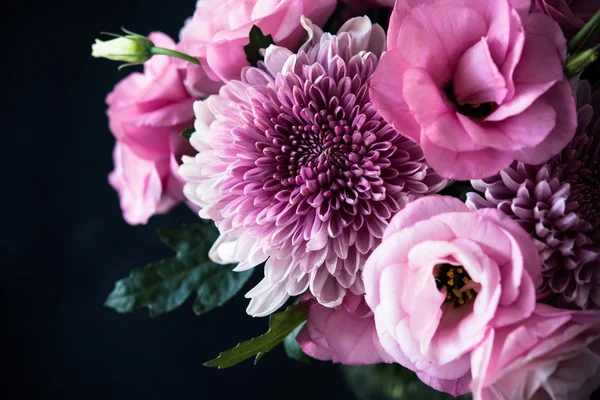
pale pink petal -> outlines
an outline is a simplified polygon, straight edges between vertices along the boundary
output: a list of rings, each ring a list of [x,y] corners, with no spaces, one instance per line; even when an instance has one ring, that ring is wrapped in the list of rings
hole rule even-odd
[[[296,337],[297,340],[305,353],[314,358],[321,360],[328,360],[348,365],[365,365],[386,362],[391,362],[391,358],[381,346],[378,339],[372,314],[362,317],[347,310],[343,305],[337,308],[326,308],[314,300],[309,303],[308,320],[306,324]],[[363,296],[347,295],[345,301],[352,301],[352,297],[360,300]]]
[[[386,240],[392,234],[401,230],[409,227],[420,221],[426,220],[438,214],[449,212],[462,212],[467,210],[465,204],[458,199],[447,196],[427,196],[406,205],[401,213],[396,214],[389,224],[384,234],[383,240]]]
[[[439,391],[445,392],[457,397],[470,392],[471,374],[470,371],[462,377],[455,380],[454,379],[450,380],[436,378],[424,372],[417,372],[417,375],[421,381],[433,388]]]

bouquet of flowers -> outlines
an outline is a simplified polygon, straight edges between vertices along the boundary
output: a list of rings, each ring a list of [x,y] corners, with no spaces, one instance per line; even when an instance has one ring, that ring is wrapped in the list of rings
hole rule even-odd
[[[119,82],[107,98],[109,126],[116,139],[109,182],[118,194],[125,221],[138,225],[184,201],[200,217],[194,224],[159,229],[160,240],[175,251],[175,256],[135,270],[118,282],[105,303],[120,313],[146,307],[153,316],[173,310],[195,293],[194,312],[199,315],[218,307],[240,292],[256,268],[264,278],[246,293],[249,316],[270,316],[268,332],[223,352],[205,366],[226,368],[253,357],[257,359],[282,342],[291,358],[306,357],[372,369],[384,364],[415,375],[428,386],[455,396],[471,393],[474,399],[586,399],[600,384],[600,93],[596,61],[599,56],[600,4],[594,0],[201,0],[181,31],[178,43],[159,31],[146,36],[128,31],[93,45],[93,56],[145,65]]]

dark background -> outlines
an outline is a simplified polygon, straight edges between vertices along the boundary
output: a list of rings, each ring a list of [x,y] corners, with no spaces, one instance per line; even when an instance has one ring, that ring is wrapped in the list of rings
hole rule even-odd
[[[107,175],[111,170],[114,139],[108,130],[104,99],[115,83],[135,69],[116,70],[117,63],[91,58],[90,46],[101,31],[118,32],[121,26],[143,34],[159,29],[175,38],[185,19],[193,13],[195,0],[126,0],[42,2],[36,0],[2,5],[2,98],[2,185],[1,255],[2,333],[1,378],[2,398],[87,399],[190,399],[194,398],[297,399],[352,399],[338,368],[324,362],[307,366],[287,359],[281,347],[264,356],[256,367],[250,361],[226,370],[205,369],[202,364],[223,350],[266,330],[268,320],[245,315],[246,300],[241,296],[220,309],[198,318],[192,313],[190,301],[172,313],[151,319],[144,310],[122,316],[102,305],[116,280],[126,276],[132,268],[172,255],[159,242],[154,231],[161,226],[177,226],[196,217],[183,205],[167,216],[156,217],[146,226],[130,227],[122,220],[117,195],[107,184]]]

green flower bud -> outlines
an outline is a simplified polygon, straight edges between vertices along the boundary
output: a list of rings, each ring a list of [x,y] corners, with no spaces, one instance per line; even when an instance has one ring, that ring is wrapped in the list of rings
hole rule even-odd
[[[150,59],[153,55],[151,51],[155,44],[146,37],[138,35],[126,35],[107,41],[102,41],[98,39],[92,46],[92,56],[98,58],[105,58],[116,61],[123,61],[132,64],[140,64]]]

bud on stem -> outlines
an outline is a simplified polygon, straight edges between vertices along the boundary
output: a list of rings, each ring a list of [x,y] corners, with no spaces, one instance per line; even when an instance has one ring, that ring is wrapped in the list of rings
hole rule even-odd
[[[164,55],[181,59],[200,66],[200,63],[198,59],[189,55],[173,50],[154,46],[154,44],[149,38],[126,30],[122,28],[124,32],[128,34],[124,36],[112,33],[102,32],[105,34],[116,38],[108,41],[102,41],[98,39],[92,46],[92,56],[98,58],[105,58],[116,61],[124,61],[128,64],[121,65],[119,69],[128,66],[141,64],[147,61],[155,55]]]

